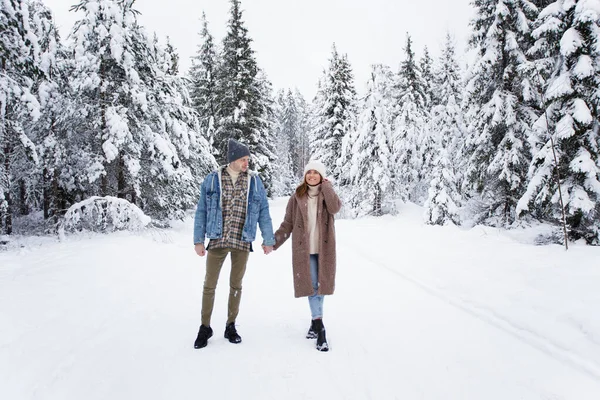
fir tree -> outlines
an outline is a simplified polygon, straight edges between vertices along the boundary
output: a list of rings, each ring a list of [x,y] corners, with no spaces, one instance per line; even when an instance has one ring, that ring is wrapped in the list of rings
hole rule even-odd
[[[298,169],[296,174],[298,177],[302,177],[304,168],[309,160],[310,151],[309,148],[310,115],[309,106],[305,99],[296,87],[294,94],[295,104],[298,117],[298,131],[297,133],[298,137],[296,141],[296,147],[294,151],[294,156],[296,159],[295,163]]]
[[[331,177],[337,181],[340,177],[346,160],[341,159],[343,138],[352,130],[355,117],[355,93],[352,70],[346,55],[339,55],[334,43],[329,66],[321,83],[321,87],[318,94],[314,118],[316,122],[310,134],[310,144],[311,158],[318,159],[329,168]]]
[[[406,200],[422,203],[426,194],[426,187],[428,171],[424,169],[423,158],[424,154],[422,145],[426,131],[425,126],[427,119],[425,106],[427,102],[420,70],[416,63],[415,57],[412,47],[412,40],[408,34],[405,49],[405,58],[402,63],[399,71],[395,90],[396,104],[393,139],[393,147],[396,160],[397,171],[395,177],[396,195]]]
[[[464,125],[460,102],[462,89],[461,84],[459,67],[455,57],[455,48],[449,33],[435,72],[433,91],[437,94],[438,104],[432,107],[430,129],[437,141],[436,157],[433,162],[433,167],[428,194],[428,198],[425,204],[425,219],[427,223],[442,225],[449,221],[460,224],[459,211],[462,201],[459,190],[460,184],[458,177],[461,173],[463,146],[466,129]]]
[[[217,96],[217,78],[216,74],[217,70],[218,60],[213,38],[208,29],[208,23],[204,12],[202,16],[201,42],[195,55],[192,59],[192,65],[190,71],[190,91],[194,108],[199,116],[200,126],[205,135],[208,139],[210,145],[214,147],[215,133],[218,128],[215,124],[217,120],[219,102]]]
[[[424,46],[423,54],[420,60],[419,67],[421,72],[421,76],[423,84],[423,90],[425,97],[425,110],[429,111],[433,105],[438,104],[439,102],[433,89],[434,85],[433,66],[433,61],[429,53],[427,46]]]
[[[143,115],[147,108],[147,92],[140,74],[148,75],[151,71],[140,71],[135,63],[147,54],[147,44],[139,43],[139,38],[135,36],[136,11],[132,8],[133,0],[102,0],[97,2],[89,0],[83,0],[71,9],[84,12],[83,18],[76,23],[72,33],[75,64],[72,79],[72,86],[77,95],[78,107],[85,116],[86,126],[81,134],[85,136],[87,141],[82,151],[89,154],[90,162],[88,168],[80,173],[90,182],[101,182],[88,195],[96,194],[117,196],[135,202],[138,191],[139,182],[138,177],[142,138],[145,126]],[[135,53],[142,51],[142,55]]]
[[[194,206],[197,194],[197,183],[203,174],[214,168],[215,164],[205,140],[200,136],[197,117],[191,106],[189,95],[182,79],[176,76],[178,69],[178,54],[170,44],[162,48],[155,37],[153,43],[136,21],[137,12],[131,8],[133,0],[116,1],[104,0],[93,4],[84,0],[73,8],[86,13],[73,30],[75,59],[72,86],[77,93],[77,106],[85,119],[80,125],[80,153],[74,163],[86,165],[78,176],[94,185],[86,185],[82,198],[95,194],[116,195],[140,206],[145,212],[159,220],[182,216],[185,209]]]
[[[242,19],[243,13],[241,9],[239,0],[231,0],[231,14],[228,24],[228,30],[223,42],[221,60],[218,70],[219,119],[215,142],[218,159],[222,162],[226,161],[226,150],[229,137],[235,139],[248,146],[251,154],[251,166],[260,173],[269,194],[272,175],[272,168],[271,163],[275,161],[273,133],[269,130],[272,128],[273,118],[271,91],[271,84],[257,66],[249,35]]]
[[[353,188],[352,195],[354,205],[358,208],[358,214],[372,214],[378,216],[382,215],[386,207],[391,201],[393,178],[392,134],[392,104],[391,91],[393,79],[391,71],[384,65],[373,65],[371,73],[371,77],[367,85],[367,90],[358,120],[355,139],[352,144],[352,160],[350,170]]]
[[[50,11],[41,1],[31,1],[29,11],[31,26],[35,29],[39,42],[40,51],[42,55],[40,67],[44,72],[44,77],[33,82],[35,91],[40,94],[40,118],[35,121],[28,121],[26,128],[36,146],[40,161],[33,171],[24,165],[19,166],[21,173],[26,172],[23,180],[27,195],[21,205],[36,211],[41,203],[44,219],[49,221],[47,228],[53,231],[57,228],[59,218],[67,207],[69,200],[69,192],[73,190],[73,176],[77,171],[71,170],[69,162],[71,158],[69,152],[78,150],[70,148],[69,132],[76,127],[74,108],[71,103],[72,96],[69,90],[69,72],[70,60],[65,48],[61,44],[60,36]]]
[[[202,135],[196,114],[193,109],[191,99],[184,80],[175,74],[178,57],[174,48],[168,44],[164,48],[155,42],[149,57],[158,61],[152,67],[153,85],[150,95],[152,100],[147,111],[150,124],[144,142],[140,164],[140,204],[146,213],[158,219],[182,218],[186,210],[192,208],[197,201],[198,185],[207,173],[216,168],[216,162],[211,154],[210,146]]]
[[[18,160],[28,159],[30,165],[37,164],[38,159],[35,145],[24,129],[24,121],[32,118],[36,121],[40,116],[40,105],[32,89],[33,82],[46,77],[40,66],[43,61],[36,30],[32,26],[27,14],[28,9],[26,1],[16,0],[5,0],[0,6],[0,29],[2,33],[0,41],[0,201],[0,227],[4,233],[11,234],[13,230],[13,214],[17,212],[14,208],[16,195],[23,190],[22,183],[14,180],[15,165]]]
[[[555,170],[554,151],[557,160],[569,234],[572,239],[585,239],[587,243],[598,244],[600,240],[600,161],[599,155],[600,141],[599,131],[600,81],[600,53],[598,33],[600,29],[600,2],[596,0],[577,2],[561,0],[552,3],[541,12],[533,34],[536,40],[533,52],[542,78],[546,78],[544,113],[537,122],[531,140],[534,156],[529,168],[527,189],[519,201],[517,212],[554,222],[561,220],[561,207]]]
[[[526,139],[530,131],[530,126],[536,115],[535,106],[538,98],[530,74],[530,64],[525,55],[531,45],[530,27],[537,14],[537,9],[533,3],[523,0],[476,0],[474,4],[478,13],[472,23],[473,29],[471,44],[478,49],[478,57],[469,74],[466,99],[471,132],[468,141],[470,157],[467,172],[466,188],[474,195],[480,195],[487,207],[484,218],[488,223],[506,225],[514,221],[516,202],[523,194],[526,183],[526,172],[530,159],[530,150]]]
[[[275,122],[274,126],[275,148],[278,158],[274,168],[273,181],[273,196],[287,196],[291,195],[297,182],[295,175],[292,170],[292,155],[290,143],[290,137],[286,132],[286,126],[289,119],[286,115],[289,111],[288,100],[285,90],[281,89],[277,94],[274,106]]]
[[[283,132],[288,138],[292,174],[298,178],[303,177],[303,172],[304,166],[308,160],[308,143],[306,121],[306,103],[301,95],[297,90],[294,92],[288,90],[283,103],[282,126]]]

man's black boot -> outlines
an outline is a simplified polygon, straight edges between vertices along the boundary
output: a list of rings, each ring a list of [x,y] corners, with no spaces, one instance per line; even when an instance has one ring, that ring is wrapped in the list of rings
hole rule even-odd
[[[198,334],[197,338],[194,344],[194,349],[199,349],[205,347],[207,344],[208,339],[213,335],[213,331],[211,328],[201,324]]]
[[[234,343],[236,344],[241,342],[242,340],[238,333],[237,333],[234,322],[233,322],[226,325],[226,328],[224,333],[224,337],[229,340],[230,343]]]

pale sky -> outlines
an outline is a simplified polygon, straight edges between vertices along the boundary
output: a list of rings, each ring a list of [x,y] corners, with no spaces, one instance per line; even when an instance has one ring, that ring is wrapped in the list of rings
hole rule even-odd
[[[309,102],[314,95],[321,71],[327,66],[333,42],[337,47],[339,53],[347,53],[354,72],[356,88],[361,93],[369,76],[371,64],[378,63],[388,64],[396,72],[404,56],[403,51],[407,32],[412,36],[415,53],[420,57],[423,46],[427,45],[432,56],[438,55],[447,31],[454,35],[459,55],[465,50],[469,32],[469,22],[474,12],[469,0],[300,0],[241,0],[243,15],[259,65],[266,73],[275,89],[297,87]],[[195,54],[200,38],[200,22],[202,11],[206,13],[210,31],[219,44],[224,36],[229,15],[230,2],[226,0],[137,0],[133,7],[141,12],[140,21],[149,33],[156,32],[162,41],[168,36],[181,57],[180,71],[185,72],[189,68],[191,56]],[[42,0],[54,13],[64,39],[80,14],[67,11],[78,0]]]

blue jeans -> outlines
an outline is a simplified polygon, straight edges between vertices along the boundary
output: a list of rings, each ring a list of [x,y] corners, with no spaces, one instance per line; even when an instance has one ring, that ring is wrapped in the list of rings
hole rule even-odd
[[[310,254],[310,270],[312,283],[314,294],[308,297],[310,307],[312,316],[312,319],[322,318],[323,314],[323,307],[324,295],[318,295],[318,254]]]

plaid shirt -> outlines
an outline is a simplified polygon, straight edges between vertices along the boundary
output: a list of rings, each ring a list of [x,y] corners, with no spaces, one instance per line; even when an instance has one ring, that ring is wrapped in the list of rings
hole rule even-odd
[[[225,168],[222,173],[222,182],[221,186],[222,196],[223,230],[222,238],[218,239],[211,239],[208,247],[212,249],[219,248],[231,248],[244,251],[251,251],[251,243],[242,241],[242,233],[246,216],[247,204],[248,172],[240,172],[234,187],[233,180]]]

